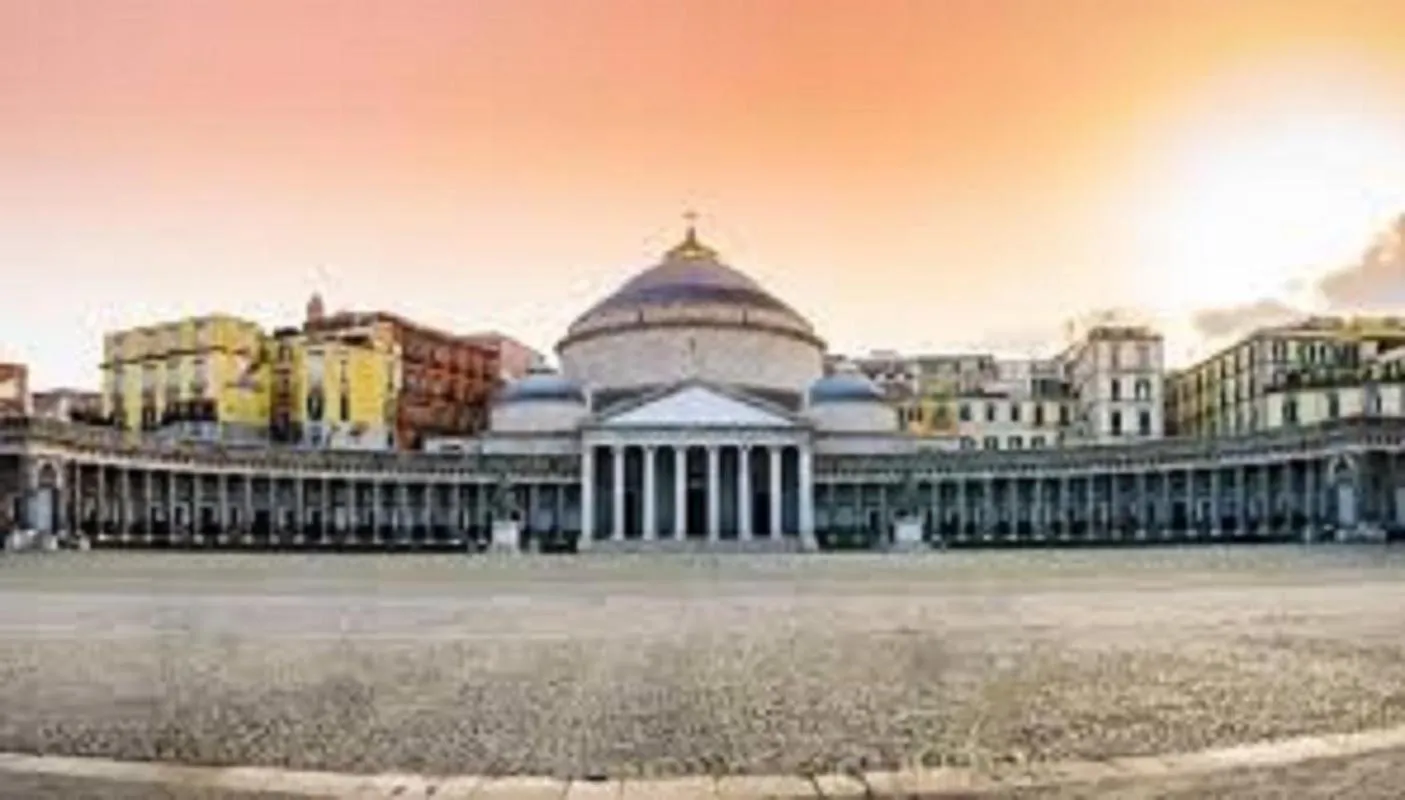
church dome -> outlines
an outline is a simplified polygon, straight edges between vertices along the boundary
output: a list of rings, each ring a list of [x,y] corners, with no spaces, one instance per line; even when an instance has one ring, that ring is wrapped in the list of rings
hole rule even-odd
[[[881,389],[852,364],[846,364],[835,373],[812,382],[807,393],[807,414],[820,430],[832,432],[879,434],[891,433],[899,429],[897,410],[888,403]]]
[[[797,399],[822,372],[824,344],[804,317],[739,271],[724,263],[713,249],[702,243],[691,225],[684,238],[657,263],[639,273],[578,317],[556,347],[564,373],[596,396],[633,392],[688,379],[778,393]]]
[[[693,227],[689,227],[684,240],[666,253],[662,261],[638,274],[613,293],[578,317],[568,330],[570,334],[581,333],[607,318],[617,318],[622,314],[637,314],[655,308],[686,306],[721,306],[744,310],[752,310],[783,319],[799,332],[812,333],[811,325],[796,312],[743,273],[721,262],[716,251],[700,242]]]
[[[495,400],[500,404],[535,401],[564,401],[582,403],[586,400],[584,392],[577,383],[545,369],[533,369],[527,376],[506,385],[498,394]]]
[[[878,386],[860,372],[839,373],[819,379],[809,387],[808,398],[811,405],[834,402],[884,402],[884,396]]]

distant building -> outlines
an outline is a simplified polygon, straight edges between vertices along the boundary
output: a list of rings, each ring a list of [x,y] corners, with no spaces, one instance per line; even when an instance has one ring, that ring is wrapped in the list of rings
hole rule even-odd
[[[544,366],[545,360],[543,354],[516,339],[497,332],[471,334],[465,337],[470,341],[484,345],[492,349],[496,354],[499,367],[498,377],[502,381],[513,381],[523,378]]]
[[[1165,435],[1164,408],[1164,340],[1160,333],[1146,325],[1097,324],[1091,327],[1068,346],[1058,359],[1062,364],[1073,405],[1071,437],[1080,443],[1091,444],[1158,439]]]
[[[1352,317],[1319,316],[1291,324],[1261,328],[1195,364],[1171,374],[1168,381],[1167,423],[1176,435],[1210,437],[1244,433],[1337,416],[1352,416],[1379,403],[1396,402],[1399,349],[1405,345],[1405,319],[1392,316]],[[1365,403],[1368,392],[1377,398]]]
[[[1050,359],[999,359],[991,354],[973,353],[905,355],[892,351],[881,351],[853,360],[860,371],[882,389],[886,398],[894,405],[901,429],[915,436],[953,439],[961,449],[1039,449],[1064,444],[1064,431],[1070,420],[1069,393],[1060,362]]]
[[[35,417],[55,420],[92,423],[101,423],[105,421],[103,411],[103,398],[101,392],[64,388],[60,388],[32,393],[32,413]]]
[[[276,330],[270,340],[270,436],[276,441],[309,447],[345,450],[385,450],[394,448],[398,398],[400,394],[402,363],[392,324],[373,320],[362,326],[347,326],[301,330],[293,328]]]
[[[28,367],[17,363],[0,363],[0,416],[23,415],[30,413],[30,396],[28,384]]]
[[[395,406],[394,441],[400,449],[419,449],[427,437],[457,436],[477,434],[487,425],[491,399],[500,381],[499,352],[486,344],[411,321],[398,315],[382,311],[324,313],[319,298],[315,298],[303,327],[306,334],[333,334],[339,331],[380,331],[393,344],[400,360],[400,371]]]
[[[164,431],[201,438],[262,439],[266,434],[269,417],[265,334],[259,324],[220,313],[108,333],[104,338],[102,373],[102,414],[117,425],[129,430]]]

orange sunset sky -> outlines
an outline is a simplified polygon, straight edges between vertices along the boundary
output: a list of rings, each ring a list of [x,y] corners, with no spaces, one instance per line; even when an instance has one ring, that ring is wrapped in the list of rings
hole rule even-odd
[[[838,350],[991,348],[1013,354],[1056,344],[1062,320],[1100,308],[1129,308],[1164,325],[1173,363],[1246,325],[1294,311],[1405,305],[1399,269],[1353,281],[1351,293],[1323,290],[1405,206],[1405,2],[1395,0],[426,0],[0,0],[0,358],[30,361],[36,385],[96,386],[103,330],[222,309],[270,324],[297,319],[310,292],[321,289],[330,307],[383,307],[457,330],[498,329],[548,350],[569,320],[679,238],[685,208],[699,211],[701,232],[728,260],[798,307]]]

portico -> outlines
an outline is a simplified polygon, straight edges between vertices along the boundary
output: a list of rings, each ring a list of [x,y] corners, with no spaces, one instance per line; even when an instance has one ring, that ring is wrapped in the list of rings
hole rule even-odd
[[[812,466],[811,429],[803,420],[786,411],[721,387],[689,382],[648,395],[582,427],[582,546],[637,541],[761,542],[806,547],[813,541],[812,495],[800,488],[809,485]]]

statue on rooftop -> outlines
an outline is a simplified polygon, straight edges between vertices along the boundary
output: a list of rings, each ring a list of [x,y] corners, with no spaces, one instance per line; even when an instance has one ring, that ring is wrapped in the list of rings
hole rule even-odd
[[[515,496],[513,484],[506,472],[501,472],[498,476],[490,501],[494,517],[498,519],[513,519],[519,511]]]

